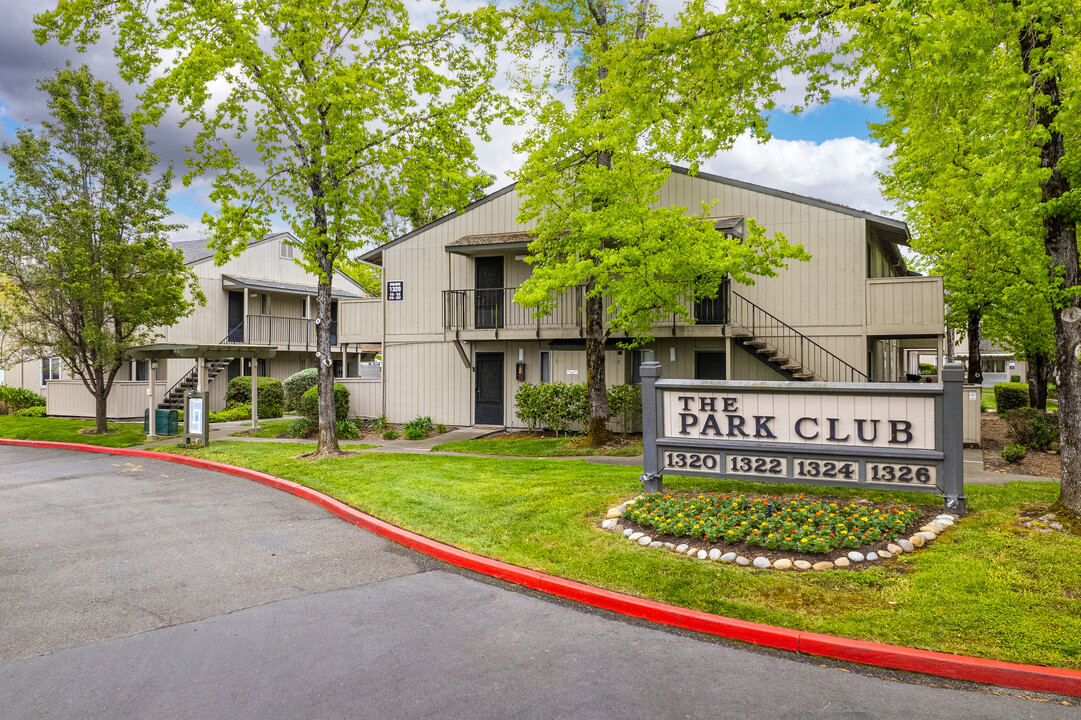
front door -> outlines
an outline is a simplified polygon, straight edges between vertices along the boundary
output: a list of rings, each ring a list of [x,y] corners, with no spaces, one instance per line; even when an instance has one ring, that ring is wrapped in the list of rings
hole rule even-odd
[[[726,380],[726,364],[725,353],[722,351],[708,351],[704,352],[700,351],[695,353],[695,379],[706,380]]]
[[[330,326],[331,342],[330,341],[331,346],[337,346],[338,342],[337,340],[338,302],[333,300],[331,303],[331,322]]]
[[[243,312],[244,306],[244,297],[243,292],[229,291],[228,296],[228,342],[233,342],[240,343],[244,342]]]
[[[504,357],[503,353],[477,353],[475,357],[475,425],[496,425],[500,426],[504,425],[503,392],[504,382],[503,373]]]
[[[503,327],[504,279],[504,259],[501,255],[493,257],[479,257],[475,259],[475,313],[476,329],[494,329]]]

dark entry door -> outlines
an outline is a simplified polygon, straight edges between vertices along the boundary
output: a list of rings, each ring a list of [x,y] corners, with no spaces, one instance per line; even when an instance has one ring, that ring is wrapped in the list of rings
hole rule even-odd
[[[333,347],[338,345],[337,337],[338,305],[338,301],[331,301],[331,322],[330,327],[331,341],[330,343]]]
[[[228,293],[228,342],[244,342],[243,312],[244,306],[244,299],[243,292],[231,292]]]
[[[710,380],[726,380],[726,368],[725,353],[720,351],[701,351],[695,353],[695,379]]]
[[[476,329],[494,329],[503,327],[504,277],[504,259],[501,255],[494,257],[478,257],[475,261],[475,311]]]
[[[496,425],[500,426],[504,425],[503,402],[503,373],[504,357],[503,353],[477,353],[475,357],[475,424],[482,425]]]

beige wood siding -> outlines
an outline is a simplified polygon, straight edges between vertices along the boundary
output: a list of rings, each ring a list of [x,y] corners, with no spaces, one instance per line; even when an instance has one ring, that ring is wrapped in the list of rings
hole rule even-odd
[[[95,417],[95,400],[79,380],[60,380],[48,382],[47,414],[51,416],[72,417]],[[148,406],[148,397],[146,393],[149,383],[124,381],[114,383],[106,403],[107,415],[110,419],[125,419],[142,418]],[[155,386],[155,398],[159,401],[168,387],[159,381]]]
[[[383,349],[383,381],[385,388],[387,417],[390,422],[400,423],[422,416],[430,416],[434,421],[450,425],[472,425],[473,385],[471,370],[462,361],[452,343],[442,342],[440,337],[440,342],[399,344],[387,342]]]
[[[943,332],[944,298],[943,282],[941,277],[908,277],[866,279],[867,307],[866,331],[868,335],[937,335]]]
[[[350,392],[350,404],[349,417],[375,418],[383,415],[382,402],[382,380],[376,380],[349,378],[339,378],[335,382],[344,385]]]
[[[365,300],[351,301],[342,301],[339,305],[339,314],[338,337],[340,344],[351,343],[377,343],[382,342],[383,334],[383,301],[380,297]]]

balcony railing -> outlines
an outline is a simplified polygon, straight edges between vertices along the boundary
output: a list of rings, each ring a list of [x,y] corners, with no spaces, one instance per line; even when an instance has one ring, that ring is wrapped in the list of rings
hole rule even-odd
[[[245,330],[246,342],[250,344],[279,346],[289,349],[297,348],[312,349],[316,344],[315,330],[316,326],[314,319],[258,315],[248,315]],[[331,345],[337,345],[337,321],[331,321]],[[233,341],[234,332],[230,334],[230,342],[245,341],[245,336]]]
[[[489,330],[510,329],[521,330],[551,328],[583,328],[584,289],[580,287],[569,288],[557,301],[550,314],[540,317],[532,317],[532,310],[519,305],[512,299],[518,288],[508,288],[470,289],[444,291],[443,320],[444,327],[447,331],[468,330]]]

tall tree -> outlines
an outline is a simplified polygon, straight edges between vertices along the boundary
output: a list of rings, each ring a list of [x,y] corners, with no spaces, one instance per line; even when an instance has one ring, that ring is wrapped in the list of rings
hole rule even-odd
[[[782,0],[768,6],[740,0],[736,10],[767,24],[784,25],[816,51],[790,54],[796,69],[809,73],[811,92],[828,98],[832,70],[844,82],[858,82],[888,112],[879,136],[888,139],[908,134],[926,139],[950,135],[963,107],[971,132],[968,159],[990,186],[997,186],[1006,197],[980,194],[977,199],[988,211],[979,218],[980,222],[1005,222],[1011,212],[1019,228],[1037,238],[1050,266],[1049,297],[1054,313],[1055,355],[1058,369],[1063,468],[1060,506],[1081,514],[1081,342],[1081,279],[1076,228],[1081,215],[1081,148],[1078,53],[1081,48],[1081,19],[1073,0],[971,0],[843,3],[830,0]],[[938,177],[954,172],[951,163],[928,157],[927,173]],[[912,148],[900,145],[894,153],[895,167]]]
[[[504,108],[491,88],[495,69],[495,42],[501,34],[500,15],[491,7],[467,15],[447,13],[440,7],[431,26],[414,28],[404,0],[210,0],[206,2],[114,3],[104,0],[58,0],[57,9],[37,16],[39,41],[52,37],[83,48],[107,28],[116,35],[115,53],[124,79],[149,84],[142,97],[148,119],[155,122],[174,101],[199,127],[186,180],[206,174],[215,176],[211,198],[218,206],[217,214],[204,217],[219,261],[241,251],[249,239],[263,237],[276,213],[285,219],[297,238],[306,268],[318,275],[316,341],[319,375],[319,429],[317,457],[340,454],[333,404],[333,372],[330,352],[331,285],[335,264],[366,242],[385,239],[384,217],[395,202],[409,208],[408,198],[425,198],[433,206],[461,207],[478,169],[467,130],[485,138],[489,121]],[[258,159],[244,160],[253,150]]]
[[[777,86],[768,69],[759,67],[754,57],[759,33],[743,28],[680,39],[708,59],[697,74],[674,75],[672,61],[672,29],[664,27],[650,1],[566,0],[562,2],[529,1],[520,7],[512,45],[523,60],[516,80],[536,125],[518,147],[528,158],[517,174],[517,192],[523,197],[519,222],[535,226],[527,260],[534,270],[514,299],[541,314],[549,312],[566,289],[582,285],[585,295],[585,340],[589,410],[588,441],[594,445],[608,438],[605,366],[605,347],[612,330],[623,330],[635,344],[652,340],[655,322],[674,315],[691,320],[689,300],[715,296],[725,277],[752,283],[752,275],[771,275],[789,259],[807,259],[802,247],[789,245],[781,235],[770,236],[752,220],[742,240],[717,231],[709,219],[711,208],[658,207],[659,193],[670,172],[669,160],[696,162],[728,146],[746,129],[765,132],[760,112]],[[703,11],[700,5],[691,3],[684,18],[691,23]]]
[[[43,130],[19,129],[16,142],[2,146],[9,160],[10,179],[0,187],[0,277],[6,277],[0,303],[0,332],[15,344],[23,357],[59,356],[95,398],[96,433],[106,433],[107,398],[130,347],[154,340],[157,327],[170,325],[193,310],[195,302],[205,301],[195,276],[185,267],[181,254],[168,244],[167,193],[173,176],[170,169],[154,180],[152,176],[157,162],[142,131],[125,116],[118,93],[108,85],[94,79],[86,66],[76,70],[70,67],[41,82],[40,88],[48,94],[51,120],[43,123]]]

